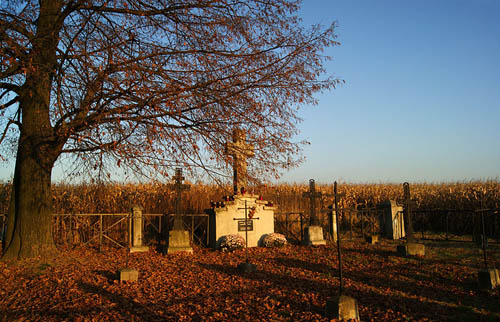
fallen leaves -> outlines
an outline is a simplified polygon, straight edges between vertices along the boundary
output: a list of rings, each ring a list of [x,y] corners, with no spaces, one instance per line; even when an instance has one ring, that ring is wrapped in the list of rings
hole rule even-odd
[[[117,270],[125,266],[126,258],[124,250],[110,249],[101,254],[87,248],[61,250],[60,258],[45,261],[41,259],[25,261],[16,264],[0,262],[0,309],[4,320],[83,321],[149,320],[184,321],[256,320],[263,321],[329,321],[323,314],[327,298],[337,294],[339,285],[336,249],[332,246],[322,247],[287,246],[279,248],[249,248],[250,261],[258,266],[258,271],[252,274],[241,274],[235,267],[245,259],[244,249],[229,253],[196,248],[193,255],[185,254],[164,255],[156,252],[130,254],[129,266],[139,270],[139,282],[121,283],[117,281]],[[394,243],[384,242],[379,245],[369,245],[354,241],[345,241],[343,270],[346,293],[357,299],[362,320],[389,321],[437,321],[456,317],[463,321],[492,320],[500,319],[500,292],[496,290],[486,293],[478,291],[475,285],[479,263],[477,256],[464,257],[464,252],[474,254],[475,250],[459,248],[443,253],[429,246],[427,257],[422,259],[396,257]]]

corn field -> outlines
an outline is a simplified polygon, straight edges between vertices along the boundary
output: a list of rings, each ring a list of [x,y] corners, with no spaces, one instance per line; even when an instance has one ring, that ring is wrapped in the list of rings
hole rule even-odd
[[[495,180],[487,181],[447,183],[419,183],[411,184],[411,198],[413,202],[415,229],[441,230],[448,229],[460,232],[471,233],[471,225],[478,219],[473,215],[474,210],[482,208],[496,209],[500,208],[500,182]],[[75,185],[53,184],[53,214],[91,214],[128,213],[132,205],[141,205],[145,214],[171,214],[175,212],[175,191],[167,184],[150,183],[146,184],[79,184]],[[402,184],[347,184],[340,183],[337,192],[346,194],[340,201],[340,207],[358,209],[362,207],[372,207],[386,200],[398,200],[401,204],[403,197]],[[249,189],[251,193],[261,195],[264,200],[272,201],[277,208],[276,221],[286,219],[278,213],[303,212],[305,225],[309,214],[309,200],[302,195],[309,189],[308,184],[279,184],[274,185],[259,186]],[[220,186],[201,184],[191,184],[190,190],[183,192],[180,207],[182,213],[191,214],[200,214],[210,207],[210,201],[219,201],[232,190],[232,186]],[[324,195],[317,203],[320,220],[326,224],[327,213],[319,211],[331,204],[333,198],[326,196],[333,193],[333,184],[317,184],[316,189]],[[0,213],[7,214],[11,186],[7,184],[0,184]],[[341,224],[344,230],[353,225],[359,229],[359,216],[347,213]],[[488,216],[488,226],[498,234],[500,222],[498,211]],[[126,227],[122,224],[115,229],[122,230]],[[92,226],[91,221],[79,224]],[[446,217],[446,225],[444,221],[444,215],[451,217]],[[72,225],[79,225],[77,220]]]

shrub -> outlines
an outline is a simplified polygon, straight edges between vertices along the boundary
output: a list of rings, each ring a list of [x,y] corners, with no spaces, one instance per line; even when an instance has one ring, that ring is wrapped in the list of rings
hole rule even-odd
[[[237,249],[240,249],[245,247],[245,239],[241,236],[237,234],[230,234],[228,235],[222,236],[219,240],[219,244],[218,249],[219,249],[224,252],[229,252],[233,251]]]
[[[287,244],[287,241],[284,235],[277,233],[271,233],[265,235],[262,241],[262,245],[265,247],[281,247]]]

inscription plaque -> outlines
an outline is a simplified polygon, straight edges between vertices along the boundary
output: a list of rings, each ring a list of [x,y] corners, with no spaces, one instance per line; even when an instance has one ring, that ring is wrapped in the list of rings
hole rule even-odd
[[[238,220],[238,231],[253,231],[253,220],[249,219],[251,220]]]

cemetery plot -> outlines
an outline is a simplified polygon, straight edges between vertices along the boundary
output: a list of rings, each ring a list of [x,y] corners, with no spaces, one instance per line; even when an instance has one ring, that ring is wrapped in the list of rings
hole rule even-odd
[[[258,270],[252,274],[241,274],[235,266],[246,258],[244,249],[228,253],[194,247],[193,255],[177,254],[166,256],[156,252],[130,254],[130,266],[140,271],[137,281],[120,283],[115,272],[125,261],[125,250],[109,249],[100,254],[85,247],[63,250],[64,255],[54,259],[22,261],[16,265],[0,262],[0,311],[4,320],[62,321],[67,320],[93,320],[106,321],[131,320],[200,321],[242,320],[275,321],[330,321],[324,314],[326,303],[332,293],[339,289],[337,251],[332,245],[315,248],[291,245],[277,248],[248,248],[249,255]],[[436,241],[426,242],[426,258],[409,258],[396,256],[394,248],[399,241],[382,240],[379,244],[371,245],[345,239],[349,234],[344,234],[342,243],[344,279],[344,293],[358,300],[360,319],[364,321],[496,321],[500,319],[500,289],[482,291],[477,288],[477,270],[482,264],[482,255],[472,243]],[[500,267],[500,246],[490,245],[489,265]]]

